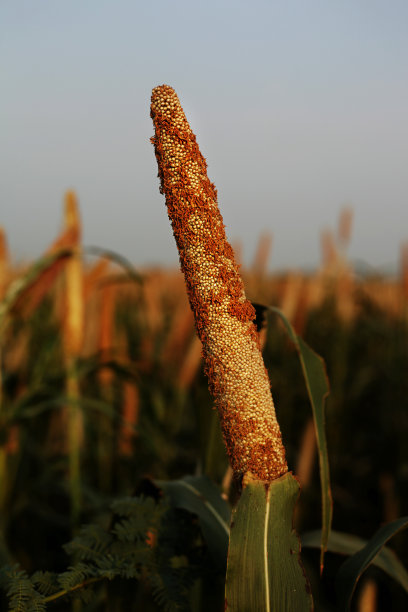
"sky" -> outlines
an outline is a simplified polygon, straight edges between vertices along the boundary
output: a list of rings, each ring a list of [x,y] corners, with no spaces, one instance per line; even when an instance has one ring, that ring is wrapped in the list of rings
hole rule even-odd
[[[274,236],[269,270],[316,268],[321,260],[320,237],[322,229],[336,227],[341,207],[352,206],[355,215],[348,257],[378,269],[397,269],[401,244],[408,238],[408,2],[377,0],[152,0],[0,0],[0,222],[7,234],[10,251],[15,261],[39,257],[61,229],[64,192],[73,188],[79,198],[84,243],[116,251],[137,265],[177,265],[178,256],[159,185],[156,162],[150,137],[154,134],[149,109],[152,88],[165,82],[175,88],[208,165],[209,178],[218,188],[218,201],[230,242],[242,244],[243,262],[250,265],[261,233],[270,232]]]

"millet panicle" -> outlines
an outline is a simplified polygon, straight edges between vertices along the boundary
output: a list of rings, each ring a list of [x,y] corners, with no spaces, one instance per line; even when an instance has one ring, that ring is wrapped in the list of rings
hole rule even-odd
[[[205,369],[220,417],[223,434],[232,468],[238,476],[249,472],[261,480],[270,481],[287,472],[284,448],[271,394],[269,378],[265,368],[254,323],[255,311],[245,295],[243,283],[231,247],[227,241],[222,217],[218,208],[216,188],[207,178],[207,166],[175,92],[170,86],[162,85],[153,89],[151,101],[151,115],[155,129],[154,143],[161,184],[160,190],[165,195],[168,213],[178,248],[190,303],[194,314],[197,332],[202,342]]]

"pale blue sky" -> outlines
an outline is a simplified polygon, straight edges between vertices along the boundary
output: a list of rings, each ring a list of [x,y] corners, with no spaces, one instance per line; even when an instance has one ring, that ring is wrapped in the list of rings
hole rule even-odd
[[[68,187],[77,190],[84,224],[84,242],[116,250],[136,263],[176,264],[177,255],[158,181],[156,162],[149,139],[153,132],[149,111],[151,88],[164,82],[175,87],[208,164],[209,177],[218,187],[219,203],[230,240],[242,240],[245,262],[251,262],[259,233],[268,229],[274,235],[271,269],[316,266],[320,259],[320,229],[335,226],[342,205],[353,205],[355,218],[350,256],[376,266],[397,264],[401,242],[408,239],[408,2],[404,0],[274,0],[229,1],[159,0],[142,2],[127,0],[2,0],[0,4],[0,132],[0,222],[6,229],[14,258],[38,256],[54,238],[61,224],[63,194]]]

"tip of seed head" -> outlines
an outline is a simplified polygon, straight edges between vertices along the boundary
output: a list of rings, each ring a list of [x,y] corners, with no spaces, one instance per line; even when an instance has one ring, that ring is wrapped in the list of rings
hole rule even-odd
[[[166,84],[162,84],[153,88],[152,93],[151,99],[152,101],[153,102],[165,96],[168,97],[173,97],[177,98],[177,95],[174,89],[170,86]]]

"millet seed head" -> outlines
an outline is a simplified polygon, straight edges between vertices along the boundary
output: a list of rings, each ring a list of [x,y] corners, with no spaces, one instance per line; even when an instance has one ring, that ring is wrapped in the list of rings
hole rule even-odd
[[[191,307],[194,313],[197,332],[203,344],[203,355],[210,388],[219,412],[224,438],[232,467],[237,474],[251,473],[259,479],[271,481],[287,471],[284,449],[272,399],[269,380],[260,351],[258,336],[254,323],[255,311],[245,295],[243,283],[231,247],[227,241],[223,221],[217,203],[216,187],[208,180],[206,162],[200,152],[194,135],[188,123],[175,91],[166,84],[152,90],[151,113],[156,133],[152,139],[158,164],[161,192],[165,195],[168,212],[179,251],[181,267],[184,274]]]

